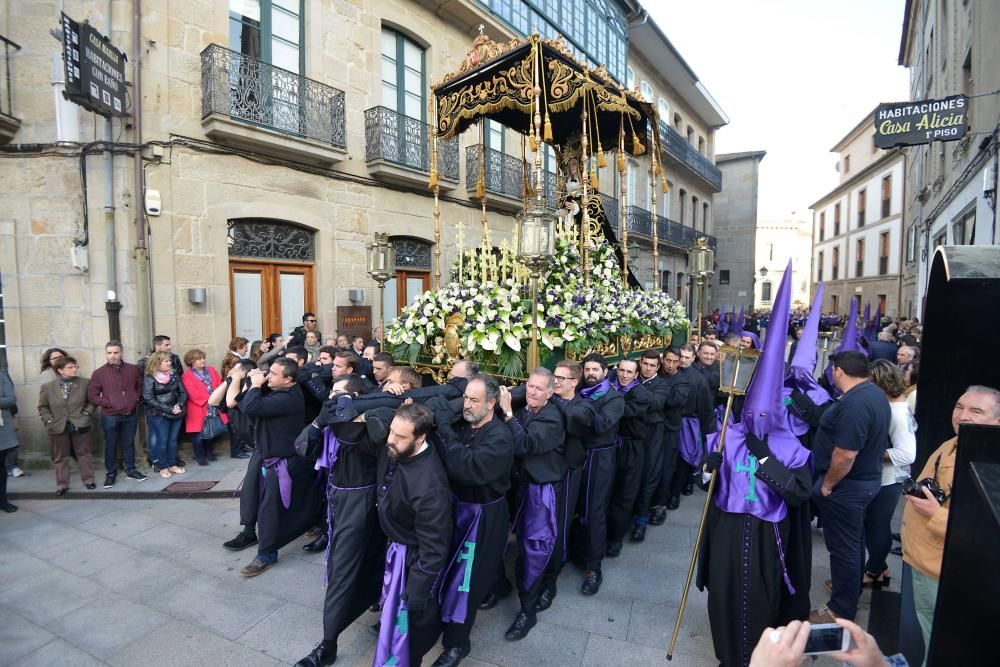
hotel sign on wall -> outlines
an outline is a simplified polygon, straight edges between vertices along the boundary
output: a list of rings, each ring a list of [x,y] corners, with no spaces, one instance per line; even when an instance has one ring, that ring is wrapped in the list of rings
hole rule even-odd
[[[63,58],[65,75],[64,97],[102,116],[128,116],[126,105],[125,58],[123,53],[111,45],[109,40],[86,22],[81,24],[62,13]]]
[[[880,104],[875,111],[875,134],[874,138],[876,147],[886,149],[902,146],[926,144],[936,141],[951,141],[963,138],[968,130],[968,98],[962,94],[942,99]]]

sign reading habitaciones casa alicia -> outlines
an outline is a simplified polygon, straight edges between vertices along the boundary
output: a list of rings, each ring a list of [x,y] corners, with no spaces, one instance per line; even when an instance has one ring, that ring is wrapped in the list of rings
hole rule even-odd
[[[902,146],[926,144],[935,141],[951,141],[963,138],[968,130],[968,98],[963,95],[957,95],[938,100],[929,100],[880,104],[875,111],[875,133],[874,138],[876,147],[886,149]]]

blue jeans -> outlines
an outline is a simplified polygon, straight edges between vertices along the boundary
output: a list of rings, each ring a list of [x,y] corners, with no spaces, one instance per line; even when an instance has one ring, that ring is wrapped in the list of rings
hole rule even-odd
[[[827,497],[821,495],[822,476],[813,487],[813,497],[818,505],[823,523],[824,535],[830,558],[832,593],[827,607],[838,615],[851,620],[855,618],[861,593],[864,564],[864,521],[866,509],[880,489],[880,480],[862,481],[847,479],[841,481]]]
[[[105,470],[107,475],[117,475],[117,455],[118,447],[121,446],[123,452],[126,472],[131,472],[135,470],[135,452],[134,441],[137,428],[137,414],[127,415],[101,416],[101,424],[105,439]]]
[[[880,487],[875,497],[867,509],[865,516],[865,543],[868,553],[868,559],[864,570],[871,574],[880,574],[887,568],[886,559],[892,544],[891,531],[891,521],[901,495],[901,483],[896,483]]]
[[[149,445],[150,457],[154,464],[161,468],[167,468],[176,464],[178,437],[183,420],[180,416],[175,419],[169,419],[163,416],[147,414],[146,418],[149,432]]]

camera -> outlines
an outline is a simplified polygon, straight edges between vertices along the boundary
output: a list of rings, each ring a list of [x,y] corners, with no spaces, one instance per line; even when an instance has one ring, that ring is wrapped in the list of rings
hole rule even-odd
[[[920,498],[924,498],[923,489],[926,488],[930,495],[936,499],[941,505],[947,500],[948,496],[938,485],[933,478],[928,477],[915,482],[912,478],[907,478],[902,484],[902,490],[903,494],[909,495]]]

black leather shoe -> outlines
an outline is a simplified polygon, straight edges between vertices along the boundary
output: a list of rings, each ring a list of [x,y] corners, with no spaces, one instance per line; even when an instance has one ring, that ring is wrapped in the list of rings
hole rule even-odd
[[[63,496],[68,492],[68,488],[59,488],[61,489],[57,489],[56,494],[58,496]]]
[[[295,667],[326,667],[333,664],[336,660],[337,656],[337,652],[335,644],[330,646],[325,640],[316,645],[310,654],[296,663]]]
[[[892,534],[892,539],[896,542],[901,542],[901,535],[899,532],[895,532],[893,533]]]
[[[492,590],[484,597],[479,606],[479,610],[487,610],[496,607],[500,600],[509,596],[512,592],[513,588],[510,584],[505,575]]]
[[[173,465],[177,466],[182,468],[186,466],[185,462],[179,457],[178,458],[177,456],[176,461]]]
[[[90,483],[85,484],[85,488],[89,490],[95,490],[96,488],[96,483],[92,482]]]
[[[465,649],[454,647],[445,650],[432,665],[432,667],[456,667],[463,659],[469,655],[472,649]]]
[[[694,490],[694,486],[693,482],[689,482],[684,485],[682,492],[683,495],[688,496],[692,495]]]
[[[517,641],[523,639],[537,623],[537,619],[533,616],[527,616],[529,615],[521,611],[517,616],[514,622],[505,633],[505,639],[509,641]]]
[[[303,546],[303,550],[312,553],[324,551],[326,550],[328,543],[328,534],[324,531],[313,541]]]
[[[894,555],[901,556],[903,555],[901,546],[894,546],[890,548],[890,553]]]
[[[619,541],[615,542],[608,543],[606,550],[606,555],[609,557],[614,558],[619,556],[622,550],[623,543]]]
[[[536,612],[544,611],[550,608],[556,596],[557,590],[545,588],[541,593],[535,607]]]
[[[646,532],[646,525],[635,525],[632,532],[631,537],[632,542],[643,542],[645,538]]]
[[[489,592],[482,600],[479,605],[479,610],[488,610],[496,607],[499,602],[499,598],[494,592]]]
[[[248,534],[242,531],[239,535],[223,544],[224,548],[231,550],[238,551],[257,544],[258,543],[258,539],[255,533]]]
[[[6,513],[13,513],[19,510],[17,506],[7,502],[2,506],[2,510]]]
[[[601,571],[595,571],[589,569],[585,571],[583,583],[580,591],[585,595],[593,595],[597,593],[603,581],[603,577]]]
[[[666,519],[666,508],[663,506],[654,506],[652,509],[651,516],[649,522],[652,525],[662,525]]]
[[[248,453],[242,450],[236,453],[233,453],[230,455],[232,459],[248,459],[252,456]]]
[[[679,508],[679,496],[671,496],[666,506],[666,510],[675,510]]]

